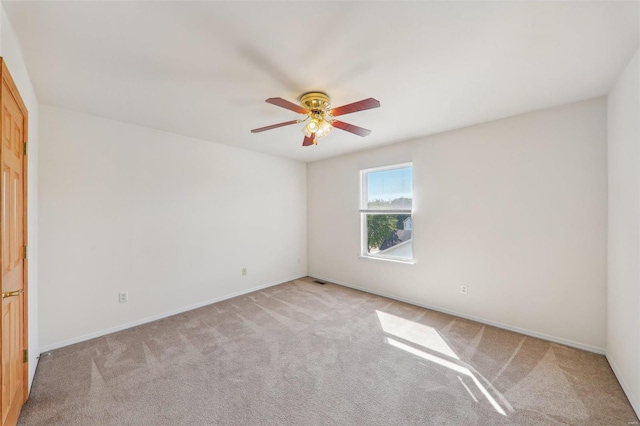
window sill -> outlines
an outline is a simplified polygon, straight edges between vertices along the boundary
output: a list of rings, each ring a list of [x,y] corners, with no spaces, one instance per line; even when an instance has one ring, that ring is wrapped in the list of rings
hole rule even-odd
[[[408,260],[396,259],[380,257],[372,256],[359,255],[358,257],[362,259],[366,259],[383,261],[388,262],[406,264],[415,265],[417,261],[413,260]]]

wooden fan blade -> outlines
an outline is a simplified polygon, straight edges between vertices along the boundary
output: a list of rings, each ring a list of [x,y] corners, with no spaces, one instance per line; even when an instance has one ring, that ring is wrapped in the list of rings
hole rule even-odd
[[[302,146],[309,146],[314,144],[314,140],[315,134],[311,134],[313,135],[310,137],[305,136]]]
[[[285,122],[259,128],[251,130],[251,133],[257,133],[276,128],[298,123],[300,121],[296,120],[292,120],[292,121]]]
[[[334,120],[331,124],[332,126],[340,129],[346,131],[350,132],[363,137],[368,135],[372,132],[370,130],[350,124],[338,120]]]
[[[266,102],[301,114],[307,114],[310,112],[301,106],[293,103],[282,98],[268,98]]]
[[[380,102],[373,98],[369,98],[357,102],[338,107],[331,110],[328,112],[334,117],[368,109],[376,108],[380,107]]]

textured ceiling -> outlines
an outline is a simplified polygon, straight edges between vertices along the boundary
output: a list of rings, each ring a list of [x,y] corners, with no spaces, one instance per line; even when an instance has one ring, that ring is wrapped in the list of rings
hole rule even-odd
[[[638,2],[186,2],[48,2],[4,0],[2,4],[17,33],[39,101],[46,104],[293,159],[312,161],[431,134],[547,107],[604,95],[639,46]],[[319,89],[331,95],[333,107],[373,96],[381,102],[381,108],[342,116],[344,121],[374,130],[365,139],[337,129],[313,147],[302,147],[301,124],[252,135],[250,129],[297,118],[298,114],[264,103],[268,97],[282,97],[295,102],[302,92]]]

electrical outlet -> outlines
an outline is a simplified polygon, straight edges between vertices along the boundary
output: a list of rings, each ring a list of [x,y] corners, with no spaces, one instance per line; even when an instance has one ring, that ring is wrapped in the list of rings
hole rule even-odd
[[[243,276],[246,276],[247,274],[247,268],[242,268],[241,272]]]
[[[466,285],[462,285],[460,288],[460,292],[465,295],[468,294],[468,287]]]
[[[119,303],[123,303],[128,302],[129,299],[128,292],[120,292],[119,295]]]

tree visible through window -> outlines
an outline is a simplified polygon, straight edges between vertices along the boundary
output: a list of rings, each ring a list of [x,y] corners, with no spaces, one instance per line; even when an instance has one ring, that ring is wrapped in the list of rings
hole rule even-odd
[[[403,260],[413,260],[412,178],[412,164],[403,164],[382,168],[365,170],[361,171],[362,193],[361,201],[362,233],[363,246],[362,255],[367,256],[389,258]]]

